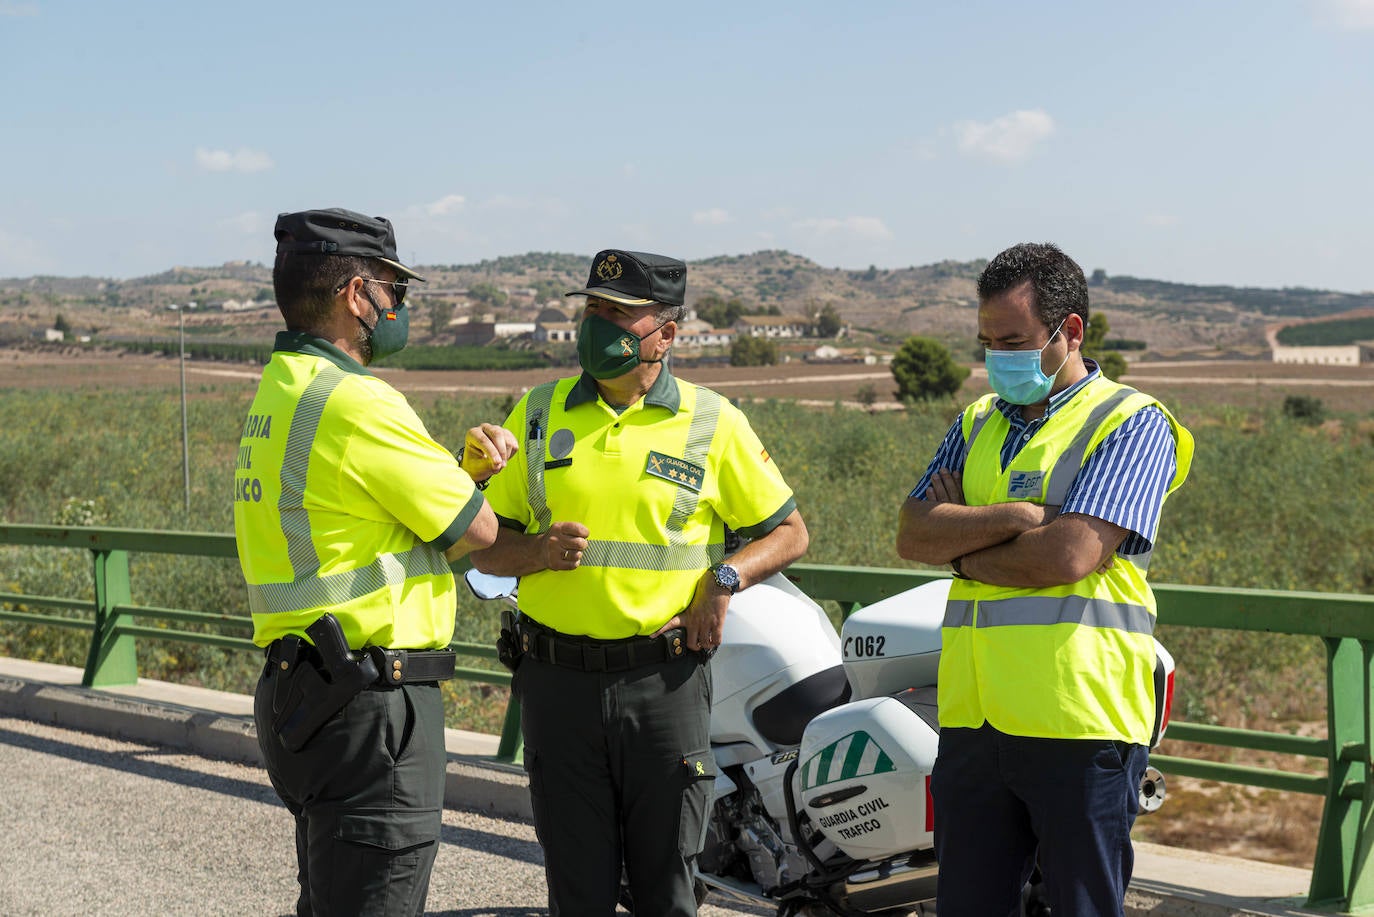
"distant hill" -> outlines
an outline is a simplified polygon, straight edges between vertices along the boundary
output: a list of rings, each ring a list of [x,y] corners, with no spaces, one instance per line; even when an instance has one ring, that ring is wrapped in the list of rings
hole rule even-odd
[[[787,251],[767,250],[745,255],[718,256],[690,263],[688,305],[707,295],[739,300],[751,310],[778,309],[785,314],[813,314],[832,303],[857,341],[892,348],[912,333],[935,337],[963,352],[971,348],[976,324],[974,283],[985,262],[947,262],[896,269],[849,270],[825,267]],[[58,312],[78,332],[87,328],[105,337],[144,334],[168,327],[167,305],[195,301],[200,308],[186,315],[188,334],[267,340],[281,322],[274,308],[228,313],[219,311],[225,301],[267,303],[272,298],[270,265],[236,261],[216,267],[176,267],[155,275],[119,281],[106,278],[42,276],[0,279],[0,340],[14,340],[51,326]],[[1144,341],[1151,352],[1173,354],[1193,351],[1258,352],[1264,348],[1264,327],[1374,308],[1374,293],[1351,294],[1301,288],[1272,289],[1182,284],[1095,272],[1090,280],[1092,307],[1109,318],[1112,338]],[[429,283],[416,288],[413,333],[426,336],[425,309],[440,306],[455,317],[481,315],[528,321],[550,304],[569,312],[575,307],[559,294],[583,285],[591,255],[533,252],[464,264],[419,266]]]

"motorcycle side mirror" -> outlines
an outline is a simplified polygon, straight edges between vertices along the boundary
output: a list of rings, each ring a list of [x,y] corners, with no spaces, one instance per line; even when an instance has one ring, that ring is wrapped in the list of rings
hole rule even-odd
[[[479,599],[486,600],[509,598],[516,595],[518,587],[518,581],[516,577],[494,575],[483,573],[475,568],[471,568],[464,573],[464,579],[471,592]]]

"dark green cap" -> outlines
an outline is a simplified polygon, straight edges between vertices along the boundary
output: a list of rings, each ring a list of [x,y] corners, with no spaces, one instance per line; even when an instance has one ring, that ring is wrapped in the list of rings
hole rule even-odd
[[[619,250],[604,250],[594,257],[586,287],[564,295],[589,295],[627,305],[640,306],[658,303],[677,306],[685,305],[686,266],[683,261],[660,255]]]
[[[390,221],[382,217],[369,217],[340,207],[279,214],[274,230],[278,252],[306,252],[374,258],[394,269],[400,277],[424,281],[423,277],[399,261],[394,230]]]

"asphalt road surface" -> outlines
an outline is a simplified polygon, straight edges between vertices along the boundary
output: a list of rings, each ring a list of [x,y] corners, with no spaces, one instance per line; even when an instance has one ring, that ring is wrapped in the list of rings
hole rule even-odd
[[[0,718],[0,831],[0,913],[7,917],[79,915],[293,915],[296,892],[292,820],[275,796],[262,769],[189,755],[172,749],[101,737],[20,719]],[[445,811],[442,841],[430,887],[427,914],[449,917],[521,917],[547,913],[541,853],[531,825],[451,809]],[[713,898],[702,910],[703,917],[769,913],[718,906]]]

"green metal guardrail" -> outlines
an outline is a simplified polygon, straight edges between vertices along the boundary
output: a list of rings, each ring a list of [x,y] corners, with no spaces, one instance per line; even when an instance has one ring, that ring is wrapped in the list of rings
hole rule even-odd
[[[1159,602],[1159,621],[1166,624],[1321,637],[1327,649],[1328,738],[1320,738],[1172,721],[1168,739],[1219,746],[1269,751],[1326,760],[1327,774],[1317,775],[1157,754],[1150,759],[1166,773],[1324,796],[1325,804],[1307,905],[1334,913],[1348,913],[1374,906],[1374,702],[1374,596],[1164,585],[1154,586]],[[89,549],[93,558],[93,600],[0,592],[0,620],[89,630],[92,636],[82,684],[95,688],[136,682],[135,638],[189,641],[236,649],[253,649],[249,616],[133,605],[128,562],[130,553],[160,553],[235,559],[235,544],[231,535],[79,527],[0,525],[0,545]],[[813,599],[836,601],[844,614],[944,575],[926,571],[799,564],[786,575]],[[498,758],[514,761],[520,750],[518,704],[509,703]],[[508,686],[511,678],[503,671],[460,666],[455,677]],[[210,626],[212,634],[133,624],[139,618]],[[456,641],[451,647],[464,657],[495,658],[494,647]],[[26,608],[88,611],[91,617],[71,618],[13,608],[21,603]]]

